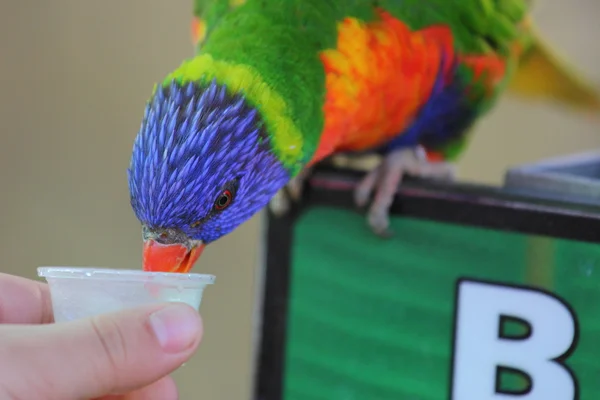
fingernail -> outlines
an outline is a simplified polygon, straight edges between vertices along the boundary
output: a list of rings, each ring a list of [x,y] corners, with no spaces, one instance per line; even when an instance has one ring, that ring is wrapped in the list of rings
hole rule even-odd
[[[156,337],[165,352],[174,353],[181,352],[188,349],[196,340],[201,334],[202,327],[200,317],[194,309],[186,305],[174,304],[166,307],[151,314],[149,320]]]

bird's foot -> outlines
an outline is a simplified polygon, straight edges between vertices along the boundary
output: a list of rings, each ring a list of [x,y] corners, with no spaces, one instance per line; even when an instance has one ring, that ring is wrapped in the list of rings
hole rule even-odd
[[[431,162],[427,160],[426,154],[421,147],[396,150],[386,155],[379,166],[367,174],[355,189],[354,195],[356,205],[361,208],[367,205],[373,191],[375,195],[368,211],[367,218],[369,226],[376,235],[383,237],[390,237],[393,233],[389,228],[389,211],[402,178],[406,174],[418,177],[448,180],[452,180],[455,175],[453,164],[438,162]]]
[[[306,180],[312,171],[311,167],[305,168],[297,175],[289,181],[285,188],[280,189],[270,201],[269,206],[274,215],[279,217],[285,215],[290,210],[292,201],[298,201],[301,199],[304,186]]]

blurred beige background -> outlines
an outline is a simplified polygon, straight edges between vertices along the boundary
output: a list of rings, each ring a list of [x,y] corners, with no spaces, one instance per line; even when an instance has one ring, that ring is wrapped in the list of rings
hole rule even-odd
[[[55,0],[51,1],[0,1],[0,185],[1,191],[0,224],[1,271],[32,277],[38,265],[71,265],[139,268],[141,256],[141,239],[138,223],[129,207],[126,174],[132,143],[140,123],[144,106],[154,84],[192,53],[189,30],[192,0],[174,2],[142,0],[108,1]],[[260,222],[255,218],[234,233],[207,249],[197,270],[218,275],[217,284],[207,290],[202,309],[206,332],[203,345],[192,361],[176,373],[183,399],[231,400],[249,398],[251,384],[253,304],[257,285],[256,272]],[[531,105],[506,97],[495,111],[482,123],[471,147],[459,166],[461,178],[491,183],[500,182],[507,166],[600,146],[600,133],[598,126],[576,114],[547,105]],[[543,32],[600,87],[600,31],[596,25],[600,12],[600,1],[594,0],[538,0],[535,16]]]

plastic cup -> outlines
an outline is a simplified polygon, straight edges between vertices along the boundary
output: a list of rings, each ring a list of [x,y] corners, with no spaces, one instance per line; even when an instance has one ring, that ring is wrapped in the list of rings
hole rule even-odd
[[[199,310],[204,290],[206,286],[214,283],[215,279],[214,275],[149,272],[138,270],[129,270],[94,268],[58,267],[39,267],[38,275],[45,278],[49,286],[55,322],[69,321],[154,303],[173,302],[183,302]]]

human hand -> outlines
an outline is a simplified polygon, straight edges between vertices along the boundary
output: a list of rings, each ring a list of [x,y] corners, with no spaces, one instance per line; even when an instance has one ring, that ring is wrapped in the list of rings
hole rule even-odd
[[[173,381],[168,375],[189,359],[197,348],[203,332],[201,318],[194,309],[184,304],[170,304],[154,305],[86,319],[54,324],[48,286],[43,283],[0,273],[0,399],[77,400],[81,399],[124,400],[174,400],[178,398],[177,390]]]

